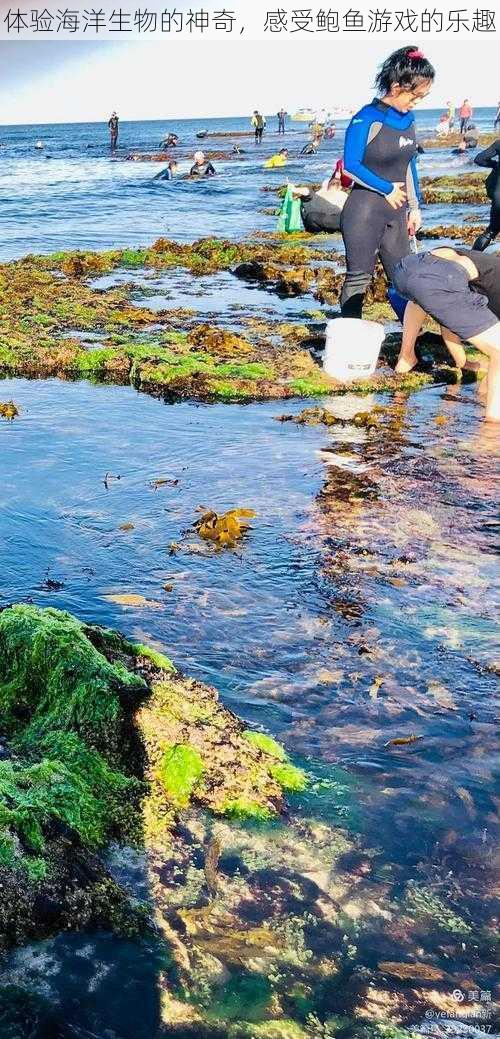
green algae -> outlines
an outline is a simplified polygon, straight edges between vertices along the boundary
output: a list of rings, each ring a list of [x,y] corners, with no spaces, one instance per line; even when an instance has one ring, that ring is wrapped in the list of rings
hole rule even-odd
[[[222,815],[234,820],[245,821],[266,822],[273,818],[273,813],[269,807],[249,798],[241,797],[223,802],[220,809]]]
[[[293,768],[279,744],[259,733],[254,743],[241,722],[219,703],[215,690],[179,675],[167,657],[142,645],[129,642],[118,633],[81,622],[66,612],[19,604],[0,611],[0,736],[7,741],[8,754],[0,760],[0,882],[9,896],[0,915],[0,942],[18,940],[27,934],[44,932],[35,908],[35,890],[59,907],[48,930],[57,918],[66,927],[85,926],[89,921],[130,934],[144,927],[144,917],[106,873],[98,859],[91,865],[84,856],[99,854],[112,841],[138,846],[160,838],[168,845],[179,812],[194,804],[237,821],[268,821],[282,808],[282,790],[299,790],[301,773]]]
[[[269,769],[270,773],[284,791],[291,793],[303,792],[307,788],[308,782],[307,777],[304,771],[291,764],[283,748],[276,740],[264,733],[250,731],[246,731],[243,735],[248,742],[260,750],[267,756],[275,760],[275,764],[270,765]]]
[[[433,921],[434,925],[440,929],[455,935],[469,935],[473,932],[473,928],[470,924],[454,911],[431,890],[422,886],[410,885],[407,892],[405,909],[411,915]]]
[[[166,794],[175,806],[179,808],[186,807],[190,802],[194,789],[204,773],[204,765],[199,752],[188,744],[171,747],[165,750],[159,768],[159,777]]]
[[[161,671],[175,672],[175,667],[172,661],[165,655],[143,644],[134,644],[134,650],[137,656],[145,657],[147,659],[157,668]]]
[[[326,395],[336,393],[402,389],[414,392],[432,378],[418,379],[415,373],[398,378],[379,372],[371,379],[349,384],[336,383],[325,375],[304,344],[311,333],[305,328],[281,324],[253,330],[253,340],[190,318],[191,330],[173,326],[187,319],[184,311],[154,311],[133,305],[132,293],[137,286],[131,283],[105,290],[95,289],[89,279],[119,269],[162,270],[180,268],[193,277],[229,270],[243,278],[257,279],[269,290],[287,296],[313,292],[321,302],[337,305],[343,275],[324,265],[325,251],[316,249],[307,236],[289,240],[276,239],[235,243],[209,238],[187,246],[162,239],[145,248],[99,252],[58,253],[48,257],[31,256],[0,266],[0,372],[10,375],[66,378],[134,385],[140,390],[172,400],[254,401]],[[367,296],[367,316],[389,317],[386,279],[378,271]],[[89,348],[84,333],[103,337],[103,343]]]
[[[302,792],[308,787],[308,781],[305,772],[288,762],[284,762],[270,767],[270,773],[284,791],[291,793],[297,793]]]
[[[80,622],[68,614],[49,608],[43,611],[29,605],[18,605],[0,613],[0,707],[4,732],[29,748],[52,731],[74,731],[92,747],[111,760],[120,760],[123,716],[121,702],[126,695],[138,703],[147,690],[146,682],[136,674],[132,674],[119,662],[110,663],[89,641]]]
[[[283,747],[275,740],[266,734],[259,732],[248,731],[243,734],[246,740],[266,754],[282,762],[286,761],[286,755]]]

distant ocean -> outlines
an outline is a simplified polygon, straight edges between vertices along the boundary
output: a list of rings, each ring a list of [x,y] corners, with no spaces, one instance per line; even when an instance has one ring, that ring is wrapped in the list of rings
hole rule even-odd
[[[229,138],[208,138],[201,142],[195,135],[202,130],[227,132],[249,130],[249,116],[209,120],[121,121],[118,153],[110,156],[106,123],[55,124],[0,126],[0,209],[1,217],[0,260],[31,253],[73,248],[101,248],[139,244],[163,235],[186,241],[208,235],[234,238],[256,228],[268,230],[275,226],[274,218],[259,211],[274,206],[275,196],[261,192],[262,186],[285,180],[323,180],[341,153],[347,120],[338,121],[336,139],[324,142],[316,158],[298,161],[298,153],[308,136],[307,124],[288,121],[284,142],[290,149],[290,160],[286,171],[263,171],[263,160],[276,149],[278,142],[276,116],[268,116],[268,126],[262,147],[257,149],[250,137],[240,142],[245,154],[237,161],[215,160],[219,176],[206,184],[154,182],[153,178],[161,166],[123,161],[130,151],[157,150],[167,131],[179,134],[180,173],[188,169],[195,148],[229,152],[234,142]],[[421,173],[463,169],[463,159],[453,160],[445,149],[421,157]],[[436,126],[441,109],[416,111],[418,132],[423,137]],[[492,129],[495,108],[476,109],[474,120],[480,129]],[[34,147],[38,140],[45,146],[40,151]]]

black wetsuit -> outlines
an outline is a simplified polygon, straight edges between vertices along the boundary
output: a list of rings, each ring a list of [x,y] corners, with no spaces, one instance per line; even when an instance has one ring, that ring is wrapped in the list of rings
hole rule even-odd
[[[118,138],[118,130],[119,124],[118,117],[113,116],[108,120],[108,125],[110,132],[110,140],[111,148],[115,148],[117,144]]]
[[[299,154],[299,157],[304,157],[313,155],[317,154],[318,149],[320,145],[313,142],[309,142],[302,148]]]
[[[416,162],[417,149],[414,116],[410,113],[401,113],[376,98],[354,116],[346,132],[344,159],[345,172],[356,181],[342,212],[341,227],[346,253],[347,272],[341,295],[342,316],[360,318],[365,294],[372,277],[378,254],[390,282],[394,266],[411,251],[407,227],[408,209],[419,209],[419,195]],[[395,211],[385,199],[396,182],[402,182],[406,190],[407,203]]]
[[[477,154],[474,159],[475,164],[492,169],[486,180],[486,192],[491,201],[490,221],[488,228],[478,237],[473,246],[474,250],[484,251],[500,232],[500,138],[489,147]]]
[[[470,124],[466,131],[464,135],[464,140],[466,144],[467,148],[475,148],[478,146],[479,136],[479,132],[474,124]]]
[[[478,271],[478,278],[469,280],[470,289],[487,297],[489,309],[500,319],[500,253],[494,253],[484,255],[474,247],[473,250],[457,249],[458,254],[469,258],[474,264]]]
[[[212,176],[216,174],[216,170],[215,169],[210,161],[206,161],[205,163],[201,165],[195,164],[190,170],[189,177],[201,177]]]
[[[286,112],[278,112],[278,134],[285,134],[285,120]]]
[[[341,208],[331,203],[326,199],[323,198],[315,192],[311,192],[311,194],[301,200],[301,214],[306,232],[314,233],[331,232],[340,230]]]

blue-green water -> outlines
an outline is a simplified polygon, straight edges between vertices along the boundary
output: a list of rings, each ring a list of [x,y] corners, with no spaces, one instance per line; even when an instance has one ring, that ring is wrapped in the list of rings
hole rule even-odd
[[[307,950],[314,965],[339,945],[342,985],[321,992],[323,1018],[345,1009],[347,997],[379,960],[425,961],[444,971],[446,992],[470,977],[484,991],[492,985],[491,953],[483,937],[492,913],[496,716],[495,629],[495,445],[470,387],[457,400],[440,386],[399,401],[396,421],[371,432],[348,425],[332,430],[277,423],[281,411],[300,411],[301,402],[242,406],[165,404],[129,388],[45,380],[6,379],[0,383],[0,399],[15,399],[21,414],[11,423],[0,421],[0,541],[2,548],[1,605],[25,600],[63,608],[165,649],[180,668],[215,685],[226,703],[249,722],[279,737],[311,774],[311,790],[294,803],[286,824],[303,862],[300,882],[288,872],[298,866],[282,832],[268,839],[284,849],[271,869],[266,837],[247,838],[258,846],[255,863],[244,849],[256,904],[247,915],[273,913],[256,890],[287,892],[291,924],[303,916],[296,977],[305,985]],[[164,234],[186,239],[214,233],[237,238],[243,230],[272,228],[273,219],[257,214],[269,176],[252,155],[238,171],[228,162],[217,185],[152,186],[149,167],[109,159],[102,130],[94,158],[82,154],[95,128],[47,128],[47,158],[32,154],[32,139],[45,136],[40,128],[6,129],[0,178],[5,221],[1,258],[62,247],[134,244]],[[172,979],[159,951],[100,934],[57,937],[16,952],[4,960],[0,979],[46,999],[47,1006],[29,1011],[40,1035],[150,1039],[160,1033],[160,996]],[[172,305],[188,305],[224,325],[236,319],[230,307],[241,302],[255,318],[268,309],[294,321],[313,300],[282,301],[221,274],[195,284],[177,273],[157,285]],[[356,909],[340,910],[333,928],[304,848],[315,856],[311,818],[321,841],[322,825],[355,845],[343,868],[359,898],[359,877],[371,875],[363,906],[379,905],[378,925],[358,923]],[[219,982],[218,1011],[224,1019],[269,1017],[273,969],[233,968]],[[250,532],[236,551],[212,553],[191,528],[201,505],[222,511],[239,505],[256,509]],[[434,915],[422,930],[398,933],[399,905],[414,888],[432,893],[467,922],[454,941],[441,935]],[[123,145],[150,147],[157,142],[150,124],[124,128]],[[346,418],[378,401],[350,396],[325,403]],[[139,863],[140,889],[156,897],[155,871]],[[129,859],[118,856],[112,867],[125,882],[137,882]],[[340,148],[336,140],[318,160],[313,175],[330,167]],[[143,606],[126,609],[108,597],[132,593],[144,597]],[[445,157],[433,152],[422,172],[439,171]],[[451,221],[450,214],[429,206],[427,222]],[[194,146],[197,124],[175,128]],[[231,846],[222,869],[229,878],[237,855]],[[298,995],[290,1016],[305,1021]],[[390,744],[411,734],[420,737],[412,743]],[[308,915],[321,915],[322,925],[308,923]]]

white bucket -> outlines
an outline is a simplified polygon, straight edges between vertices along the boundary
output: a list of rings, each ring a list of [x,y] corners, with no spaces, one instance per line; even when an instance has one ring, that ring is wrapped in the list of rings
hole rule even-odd
[[[326,333],[326,344],[323,365],[325,373],[338,380],[344,382],[352,380],[369,378],[374,373],[385,334],[384,328],[380,323],[350,318],[338,318],[327,322]]]

